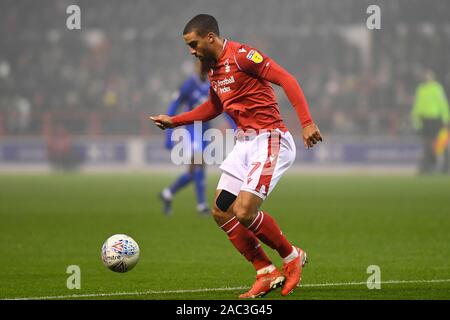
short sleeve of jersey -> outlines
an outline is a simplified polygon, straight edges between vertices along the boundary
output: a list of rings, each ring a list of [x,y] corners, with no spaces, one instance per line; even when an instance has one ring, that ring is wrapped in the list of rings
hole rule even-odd
[[[234,58],[237,65],[240,70],[248,74],[259,78],[263,78],[269,69],[270,65],[271,59],[260,51],[245,45],[239,47],[234,54]]]

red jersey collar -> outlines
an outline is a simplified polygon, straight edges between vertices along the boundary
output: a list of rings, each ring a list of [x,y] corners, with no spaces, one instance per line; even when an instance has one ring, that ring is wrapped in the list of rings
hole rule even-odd
[[[228,41],[227,39],[224,39],[223,48],[223,50],[220,56],[217,61],[217,63],[222,59],[225,54],[226,51],[228,47],[227,45]]]

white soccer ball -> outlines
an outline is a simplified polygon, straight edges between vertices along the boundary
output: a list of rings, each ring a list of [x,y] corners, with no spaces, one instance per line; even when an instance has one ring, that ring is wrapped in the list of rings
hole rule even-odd
[[[102,260],[104,265],[111,270],[115,272],[123,273],[128,271],[134,268],[137,263],[139,259],[140,250],[138,245],[136,241],[129,236],[124,234],[117,234],[108,238],[104,243],[102,247]]]

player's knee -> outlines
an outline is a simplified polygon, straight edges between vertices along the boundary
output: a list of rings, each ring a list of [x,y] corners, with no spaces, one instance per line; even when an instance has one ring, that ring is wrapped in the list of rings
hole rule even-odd
[[[213,217],[216,221],[217,222],[218,222],[217,220],[221,218],[224,214],[224,212],[219,209],[216,204],[214,204],[211,210],[211,213]]]
[[[234,214],[233,214],[232,210],[225,212],[218,208],[216,204],[215,203],[211,211],[212,216],[218,226],[222,226],[223,225],[232,218]]]
[[[234,213],[238,221],[242,224],[247,227],[252,223],[256,216],[256,212],[252,212],[254,211],[252,207],[243,203],[236,203],[233,208]]]

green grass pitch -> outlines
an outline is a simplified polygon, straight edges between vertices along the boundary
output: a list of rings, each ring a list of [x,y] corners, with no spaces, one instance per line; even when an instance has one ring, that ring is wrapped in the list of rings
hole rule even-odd
[[[157,195],[160,189],[172,181],[175,175],[149,174],[102,174],[0,175],[0,254],[3,263],[0,272],[0,299],[11,298],[54,297],[73,299],[234,299],[253,283],[255,275],[251,265],[235,251],[224,234],[209,217],[200,217],[195,210],[195,198],[192,185],[179,193],[174,201],[174,216],[163,217]],[[287,174],[262,207],[276,219],[289,240],[307,250],[310,260],[303,274],[303,286],[284,299],[450,299],[450,179],[446,177],[351,176],[309,176]],[[137,240],[141,249],[141,258],[136,268],[125,274],[112,273],[101,264],[100,247],[106,238],[116,233],[127,233]],[[366,285],[368,265],[378,265],[381,270],[381,290],[369,290]],[[78,265],[81,269],[81,289],[68,290],[66,286],[68,265]],[[208,195],[211,202],[218,177],[212,174],[208,181]],[[282,299],[279,289],[267,295],[264,299]],[[280,266],[280,260],[276,253],[267,249],[275,264]]]

